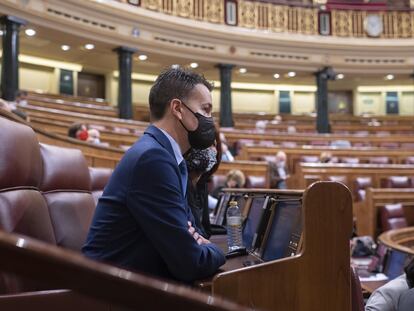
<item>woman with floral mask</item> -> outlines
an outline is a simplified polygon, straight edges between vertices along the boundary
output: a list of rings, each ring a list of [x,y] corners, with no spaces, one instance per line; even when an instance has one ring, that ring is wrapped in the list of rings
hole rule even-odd
[[[188,172],[187,202],[193,214],[196,223],[195,224],[205,238],[209,238],[212,233],[209,217],[208,198],[208,193],[207,184],[210,177],[217,169],[220,163],[221,155],[221,146],[217,133],[216,138],[216,145],[205,149],[190,149],[185,156]]]

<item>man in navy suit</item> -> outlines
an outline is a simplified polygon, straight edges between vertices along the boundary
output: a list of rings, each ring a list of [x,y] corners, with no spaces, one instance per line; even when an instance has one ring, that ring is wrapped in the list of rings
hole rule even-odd
[[[193,215],[186,202],[187,169],[182,155],[191,148],[205,148],[214,144],[215,128],[211,115],[212,105],[211,93],[212,87],[203,77],[193,72],[179,68],[171,68],[160,74],[150,91],[149,100],[152,125],[147,128],[144,134],[126,153],[116,168],[98,203],[86,242],[82,250],[87,257],[152,275],[188,283],[214,274],[225,261],[224,253],[216,246],[200,235],[195,227]]]

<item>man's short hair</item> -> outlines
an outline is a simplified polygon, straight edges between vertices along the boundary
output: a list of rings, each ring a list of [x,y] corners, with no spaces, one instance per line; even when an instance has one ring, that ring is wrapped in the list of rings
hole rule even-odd
[[[150,91],[149,97],[149,101],[151,120],[155,121],[163,118],[168,104],[174,99],[185,100],[196,85],[203,84],[211,92],[213,88],[212,84],[205,79],[204,76],[190,70],[179,67],[171,67],[163,71],[157,78]]]
[[[404,269],[406,275],[407,283],[410,289],[414,287],[414,258],[411,259],[411,260]]]

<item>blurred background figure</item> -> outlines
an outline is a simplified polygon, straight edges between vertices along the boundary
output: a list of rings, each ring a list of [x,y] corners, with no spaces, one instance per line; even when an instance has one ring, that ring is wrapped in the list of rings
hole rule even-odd
[[[87,141],[91,143],[98,144],[100,144],[100,133],[97,129],[93,128],[88,130],[88,136]]]
[[[333,162],[333,158],[331,153],[329,152],[322,152],[320,155],[320,163],[331,163]]]
[[[88,139],[89,134],[88,133],[87,127],[85,124],[79,123],[75,123],[71,125],[68,130],[68,136],[72,138],[78,139],[83,141],[87,141]]]
[[[286,181],[289,176],[287,165],[287,156],[285,152],[284,151],[280,151],[276,153],[275,161],[273,162],[269,162],[270,168],[270,180],[271,184],[270,187],[274,189],[285,189],[287,188]]]
[[[245,176],[243,172],[239,170],[232,170],[227,173],[226,178],[224,185],[220,186],[219,186],[215,189],[214,189],[212,193],[213,197],[218,198],[220,193],[223,188],[241,188],[245,186],[246,180]]]
[[[267,124],[267,121],[265,120],[258,120],[255,125],[255,128],[256,132],[263,133],[265,132]]]
[[[22,106],[26,106],[28,103],[27,99],[28,95],[29,94],[25,91],[18,91],[16,95],[16,99],[15,100],[18,105]]]
[[[16,107],[16,103],[15,102],[11,102],[0,99],[0,109],[2,109],[6,111],[11,112],[18,116],[24,120],[29,122],[30,120],[27,114],[21,110]]]
[[[221,161],[226,162],[230,162],[234,161],[234,157],[228,146],[226,138],[224,134],[222,133],[219,134],[221,144],[221,148],[222,152]]]

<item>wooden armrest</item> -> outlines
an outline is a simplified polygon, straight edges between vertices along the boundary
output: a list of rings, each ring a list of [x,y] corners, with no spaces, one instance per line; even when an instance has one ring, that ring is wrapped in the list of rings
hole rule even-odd
[[[84,296],[70,290],[49,290],[47,291],[41,291],[7,295],[0,295],[0,309],[3,311],[28,310],[49,310],[72,311],[78,309],[82,305],[82,310],[95,311],[110,311],[111,308],[109,304],[95,299]]]
[[[2,271],[15,273],[21,276],[39,280],[48,285],[58,288],[65,288],[72,289],[84,295],[120,306],[134,308],[139,308],[143,310],[166,310],[172,308],[179,310],[224,310],[249,310],[223,299],[210,296],[187,287],[170,283],[88,259],[78,253],[38,241],[27,237],[0,232],[0,263]]]

